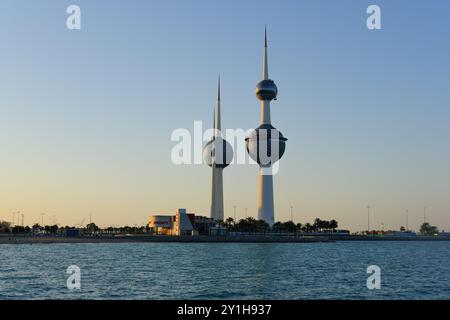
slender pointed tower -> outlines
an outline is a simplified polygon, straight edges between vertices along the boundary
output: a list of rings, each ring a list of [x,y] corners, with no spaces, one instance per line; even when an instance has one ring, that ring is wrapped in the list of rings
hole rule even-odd
[[[212,179],[211,202],[211,216],[215,221],[219,220],[224,221],[223,185],[223,169],[229,165],[233,158],[233,150],[231,145],[227,141],[222,138],[221,127],[220,80],[220,76],[218,80],[217,99],[217,104],[214,113],[214,131],[212,139],[205,146],[203,152],[204,161],[212,168]]]
[[[285,149],[285,143],[287,140],[277,129],[272,126],[270,114],[270,102],[277,99],[278,90],[273,80],[269,79],[267,48],[267,32],[265,28],[263,56],[263,80],[258,83],[256,87],[256,98],[261,101],[261,107],[260,126],[251,132],[249,136],[246,138],[247,150],[251,158],[257,162],[260,166],[259,173],[258,213],[258,219],[266,221],[271,227],[274,223],[274,205],[273,186],[272,165],[276,162],[283,156]]]

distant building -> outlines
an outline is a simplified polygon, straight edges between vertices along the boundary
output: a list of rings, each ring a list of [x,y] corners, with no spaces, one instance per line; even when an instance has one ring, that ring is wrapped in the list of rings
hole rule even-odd
[[[177,209],[173,225],[173,227],[172,231],[173,231],[172,235],[178,235],[176,236],[185,235],[194,235],[193,232],[195,231],[194,227],[195,219],[195,215],[191,213],[186,213],[186,209]]]
[[[384,233],[385,236],[402,237],[413,237],[417,235],[415,232],[409,231],[388,231]]]
[[[186,209],[178,208],[175,215],[150,215],[148,225],[152,234],[177,236],[184,235],[209,235],[211,228],[215,226],[214,220],[210,218],[200,216],[196,216],[192,213],[186,213]]]
[[[226,227],[224,226],[212,226],[209,231],[209,235],[218,236],[226,236],[228,231]]]
[[[169,215],[152,215],[149,217],[149,221],[148,225],[150,229],[151,232],[155,234],[167,235],[171,235],[173,226],[173,223],[174,217]]]
[[[211,233],[211,229],[216,226],[214,219],[208,217],[200,216],[195,216],[194,225],[195,229],[198,233],[200,235],[210,235]]]
[[[80,235],[80,231],[79,229],[71,228],[69,229],[65,229],[64,232],[64,236],[69,237],[79,237]]]

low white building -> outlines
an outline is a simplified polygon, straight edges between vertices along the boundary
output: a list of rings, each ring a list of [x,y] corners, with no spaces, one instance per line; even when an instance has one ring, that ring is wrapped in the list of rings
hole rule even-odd
[[[177,236],[184,235],[195,235],[196,233],[194,226],[195,222],[195,214],[190,213],[186,213],[186,209],[182,208],[178,208],[174,216],[172,215],[150,215],[149,220],[148,226],[154,234],[169,235]]]

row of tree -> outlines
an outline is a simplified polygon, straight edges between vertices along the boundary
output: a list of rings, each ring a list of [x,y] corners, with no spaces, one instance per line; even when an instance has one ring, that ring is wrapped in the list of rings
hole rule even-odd
[[[218,224],[227,227],[228,230],[234,232],[261,233],[271,232],[284,233],[292,233],[331,232],[335,232],[338,226],[338,222],[334,219],[329,221],[316,218],[312,224],[308,223],[304,224],[300,223],[295,224],[293,221],[281,222],[276,222],[271,228],[264,220],[257,220],[251,217],[237,221],[230,217],[223,221],[218,221]]]
[[[67,230],[76,229],[80,229],[81,232],[91,234],[101,233],[114,234],[118,233],[123,234],[143,234],[147,233],[149,229],[148,226],[132,226],[114,227],[110,227],[103,229],[99,227],[94,223],[90,223],[83,228],[79,228],[72,226],[64,226],[60,227],[57,225],[47,225],[43,226],[36,224],[31,227],[27,226],[18,226],[20,225],[11,226],[11,222],[0,221],[0,233],[27,234],[45,234],[50,235],[63,234]]]

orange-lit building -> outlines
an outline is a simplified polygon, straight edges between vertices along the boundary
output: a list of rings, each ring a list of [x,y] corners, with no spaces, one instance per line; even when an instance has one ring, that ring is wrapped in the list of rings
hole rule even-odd
[[[214,225],[214,221],[209,218],[196,216],[192,213],[186,213],[186,209],[180,209],[177,210],[175,215],[150,215],[148,225],[152,234],[177,236],[184,235],[198,235],[199,233],[206,234],[209,232],[209,228]]]

